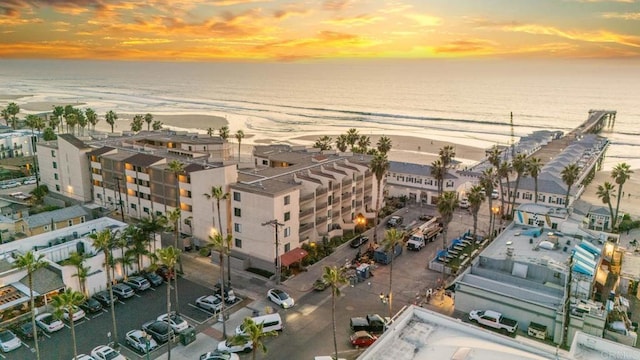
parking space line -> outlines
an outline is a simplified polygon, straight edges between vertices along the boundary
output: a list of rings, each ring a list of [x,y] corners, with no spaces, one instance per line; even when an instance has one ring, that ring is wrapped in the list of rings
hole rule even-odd
[[[213,313],[205,309],[199,307],[190,303],[188,303],[188,305],[194,308],[203,312],[208,315],[210,316],[202,322],[194,321],[195,322],[200,325],[217,315],[216,313]]]
[[[31,350],[31,348],[26,342],[22,341],[22,345],[26,347],[26,348]]]
[[[143,297],[142,296],[136,293],[136,294],[133,295],[137,297],[139,298]]]
[[[189,320],[193,322],[199,324],[197,325],[202,325],[203,323],[204,322],[199,322],[196,320],[183,314],[180,314],[180,316]]]
[[[123,305],[125,304],[123,301],[119,300],[117,300],[117,302]]]
[[[43,332],[42,334],[48,338],[50,339],[52,337],[44,331]]]
[[[6,357],[2,354],[0,352],[0,357],[3,357],[1,358],[6,359]]]

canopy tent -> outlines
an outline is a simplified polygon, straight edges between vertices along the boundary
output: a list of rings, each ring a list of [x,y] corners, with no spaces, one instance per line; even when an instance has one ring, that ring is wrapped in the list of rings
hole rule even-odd
[[[291,250],[285,253],[280,256],[281,264],[281,266],[287,267],[294,263],[301,261],[304,257],[308,255],[307,251],[298,247],[296,248]]]

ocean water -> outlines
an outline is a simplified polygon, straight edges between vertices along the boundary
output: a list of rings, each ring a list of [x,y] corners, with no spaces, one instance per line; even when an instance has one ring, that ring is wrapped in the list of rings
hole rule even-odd
[[[569,131],[585,120],[590,109],[618,110],[615,127],[604,133],[612,142],[605,164],[607,169],[622,161],[640,169],[640,65],[637,61],[591,60],[556,61],[528,60],[412,60],[340,61],[316,63],[196,63],[33,60],[0,60],[0,94],[31,95],[27,102],[85,103],[101,114],[111,109],[119,113],[186,114],[208,114],[228,117],[232,132],[241,129],[254,136],[253,141],[266,138],[284,140],[303,135],[337,135],[352,127],[358,128],[361,134],[411,135],[485,147],[510,143],[512,129],[516,138],[541,129]],[[513,111],[513,128],[509,123]]]

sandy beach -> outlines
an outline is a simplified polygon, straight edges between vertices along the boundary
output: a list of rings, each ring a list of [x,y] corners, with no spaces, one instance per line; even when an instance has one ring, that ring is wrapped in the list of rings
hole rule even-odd
[[[624,195],[620,203],[620,212],[629,213],[634,219],[640,217],[640,169],[634,169],[634,172],[629,180],[627,180],[623,186]],[[599,185],[609,182],[614,186],[617,192],[618,185],[615,182],[613,178],[611,178],[611,171],[601,171],[596,174],[593,180],[585,190],[581,197],[581,199],[595,205],[599,205],[607,207],[597,196],[596,193]],[[612,204],[615,212],[615,210],[617,199],[614,199]]]

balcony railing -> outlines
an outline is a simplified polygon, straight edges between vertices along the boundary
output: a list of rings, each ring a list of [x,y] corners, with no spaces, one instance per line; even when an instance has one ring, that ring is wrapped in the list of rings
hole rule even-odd
[[[326,224],[327,220],[327,218],[325,215],[324,217],[320,217],[316,218],[316,226],[323,225],[321,224]]]
[[[310,208],[304,209],[300,211],[300,215],[299,213],[300,218],[302,218],[309,215],[314,213],[315,211],[316,210],[312,207]]]
[[[316,207],[316,211],[320,211],[321,210],[326,209],[327,205],[327,202],[323,202],[323,203],[317,205]]]
[[[300,234],[301,234],[310,230],[313,229],[314,225],[313,223],[305,223],[301,225],[300,224],[299,230]]]
[[[305,195],[304,195],[300,197],[300,203],[302,203],[311,200],[315,197],[315,195],[314,193],[310,193]]]
[[[316,196],[324,195],[325,194],[328,192],[327,188],[321,188],[316,190]]]

